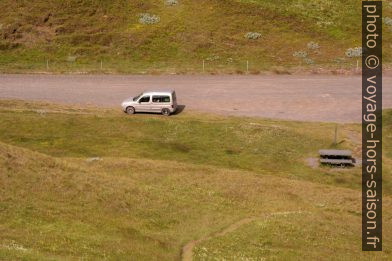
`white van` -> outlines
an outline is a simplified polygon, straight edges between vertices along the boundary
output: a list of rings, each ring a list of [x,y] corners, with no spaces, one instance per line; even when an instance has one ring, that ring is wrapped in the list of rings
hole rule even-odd
[[[130,98],[126,100],[122,103],[122,107],[123,111],[129,114],[133,114],[136,112],[149,112],[160,113],[167,116],[171,114],[176,111],[177,107],[176,94],[174,90],[169,91],[152,91],[144,92],[134,97]]]

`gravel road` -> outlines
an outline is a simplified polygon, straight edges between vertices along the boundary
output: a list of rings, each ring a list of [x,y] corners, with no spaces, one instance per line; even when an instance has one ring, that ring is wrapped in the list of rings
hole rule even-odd
[[[178,103],[186,106],[185,110],[193,110],[231,115],[252,116],[281,119],[308,121],[337,122],[361,122],[361,76],[293,76],[289,75],[251,76],[224,75],[220,76],[179,76],[175,75],[161,76],[132,76],[110,75],[0,75],[0,99],[15,99],[36,100],[76,104],[92,104],[107,107],[119,106],[122,100],[146,90],[175,89],[177,93]],[[392,77],[383,77],[383,96],[384,108],[392,108]]]

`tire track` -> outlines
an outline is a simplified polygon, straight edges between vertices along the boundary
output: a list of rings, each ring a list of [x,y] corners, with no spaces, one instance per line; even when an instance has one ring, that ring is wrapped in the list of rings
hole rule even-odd
[[[206,241],[214,238],[223,236],[229,233],[234,231],[243,225],[248,224],[258,219],[260,219],[256,217],[250,217],[239,220],[235,223],[231,224],[230,226],[223,230],[217,233],[201,238],[197,240],[193,240],[189,242],[182,248],[182,252],[181,256],[182,261],[192,261],[193,259],[193,250],[196,245],[204,241]]]
[[[298,210],[299,211],[295,211],[277,212],[271,213],[265,216],[255,217],[250,217],[244,218],[230,225],[226,228],[221,231],[212,234],[208,236],[203,237],[199,239],[188,242],[181,250],[181,260],[184,261],[192,261],[193,259],[193,249],[194,249],[196,245],[200,244],[202,242],[215,238],[223,236],[227,234],[236,230],[242,226],[253,222],[257,220],[264,220],[269,218],[270,217],[284,215],[284,216],[294,214],[312,213],[311,212]]]

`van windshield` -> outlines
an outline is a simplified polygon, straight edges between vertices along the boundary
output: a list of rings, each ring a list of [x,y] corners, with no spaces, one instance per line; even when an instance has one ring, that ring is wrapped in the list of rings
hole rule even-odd
[[[132,99],[133,101],[137,101],[142,94],[142,93],[136,96]]]

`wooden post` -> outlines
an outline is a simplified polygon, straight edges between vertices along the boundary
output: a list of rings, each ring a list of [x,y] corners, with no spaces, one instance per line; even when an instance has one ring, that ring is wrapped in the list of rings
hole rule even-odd
[[[203,69],[203,74],[205,71],[205,60],[203,60],[203,67],[202,65]]]
[[[103,61],[101,59],[100,64],[100,69],[103,70]]]
[[[247,59],[247,65],[246,72],[249,73],[249,61]]]

